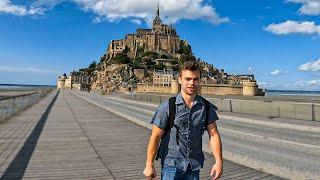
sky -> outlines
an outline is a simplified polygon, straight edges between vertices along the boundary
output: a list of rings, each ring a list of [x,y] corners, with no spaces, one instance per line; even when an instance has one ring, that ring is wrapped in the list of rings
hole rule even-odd
[[[56,85],[59,75],[88,66],[91,62],[100,60],[111,40],[123,39],[126,33],[134,33],[137,28],[150,28],[151,22],[155,15],[158,2],[160,7],[160,16],[165,23],[174,25],[181,39],[185,39],[191,44],[194,55],[212,64],[219,69],[223,69],[229,74],[254,74],[259,86],[268,89],[295,90],[320,90],[320,0],[158,0],[39,0],[0,0],[0,83],[19,84]]]

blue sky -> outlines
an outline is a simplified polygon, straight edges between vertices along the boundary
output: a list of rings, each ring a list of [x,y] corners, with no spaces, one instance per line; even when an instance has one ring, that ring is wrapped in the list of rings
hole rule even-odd
[[[196,56],[212,64],[219,69],[225,69],[226,73],[244,74],[253,73],[261,86],[270,89],[281,89],[320,90],[320,0],[195,0],[160,0],[160,13],[163,20],[167,23],[173,24],[182,39],[187,39],[191,45]],[[136,28],[148,28],[154,15],[158,1],[154,0],[90,0],[32,0],[28,1],[16,0],[0,0],[0,83],[41,84],[48,84],[55,85],[57,78],[60,74],[88,66],[94,60],[98,61],[105,52],[109,42],[114,39],[122,39],[126,33],[135,32]]]

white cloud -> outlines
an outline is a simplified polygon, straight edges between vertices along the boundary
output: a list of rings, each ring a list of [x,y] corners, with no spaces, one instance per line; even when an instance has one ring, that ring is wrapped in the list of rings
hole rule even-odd
[[[27,72],[32,73],[52,73],[59,74],[59,72],[53,70],[43,69],[36,68],[32,67],[20,67],[4,66],[0,66],[0,72],[4,72],[17,73]]]
[[[278,75],[280,73],[280,69],[279,71],[278,69],[273,71],[269,74],[274,75]]]
[[[131,19],[130,21],[138,25],[139,25],[143,22],[141,20],[137,19]]]
[[[150,23],[155,15],[155,11],[157,6],[157,1],[151,0],[120,0],[116,1],[112,0],[72,0],[76,3],[82,7],[86,11],[90,11],[98,15],[102,19],[107,20],[111,22],[117,21],[123,19],[135,19],[135,21],[140,20]],[[175,23],[182,19],[187,19],[192,20],[199,19],[206,20],[214,24],[219,24],[228,21],[228,18],[223,17],[223,18],[218,15],[214,7],[207,4],[202,0],[160,0],[159,3],[161,16],[163,20],[167,23]]]
[[[286,74],[289,72],[285,71],[284,71],[277,69],[275,70],[271,72],[270,71],[270,75],[275,75]]]
[[[308,62],[304,64],[300,65],[298,69],[301,71],[315,71],[313,72],[317,71],[320,71],[320,57],[319,60],[313,62],[313,61]]]
[[[307,86],[309,87],[320,86],[320,80],[310,80],[312,81],[307,81]]]
[[[12,4],[10,0],[0,0],[0,13],[4,13],[16,15],[21,16],[30,15],[43,14],[44,10],[44,9],[40,7],[36,7],[32,6],[29,8],[26,7],[21,5],[16,5]]]
[[[320,13],[320,0],[287,0],[287,2],[298,3],[298,4],[302,4],[301,8],[299,9],[299,13],[309,15],[319,15]]]
[[[299,22],[288,20],[285,22],[284,22],[277,24],[273,23],[269,25],[265,29],[266,31],[279,35],[285,35],[294,33],[307,34],[320,34],[320,26],[315,24],[314,22],[304,21],[306,22]]]
[[[252,67],[248,67],[248,71],[251,72],[252,72],[253,68]]]
[[[94,18],[94,22],[100,22],[106,20],[110,22],[114,22],[119,21],[123,19],[128,19],[135,23],[139,23],[143,21],[147,22],[149,25],[155,15],[157,5],[157,1],[153,0],[84,0],[38,0],[32,5],[41,9],[50,9],[60,3],[65,2],[72,2],[80,6],[84,11],[91,12],[98,16]],[[175,23],[182,19],[193,20],[201,19],[216,24],[224,23],[230,20],[226,17],[222,17],[218,14],[213,6],[208,4],[205,0],[159,0],[160,9],[160,13],[162,18],[165,23]],[[9,0],[4,1],[10,4]]]
[[[295,83],[294,82],[294,86],[302,88],[302,87],[307,88],[309,88],[320,87],[320,80],[310,80],[305,82],[303,81],[299,81]]]

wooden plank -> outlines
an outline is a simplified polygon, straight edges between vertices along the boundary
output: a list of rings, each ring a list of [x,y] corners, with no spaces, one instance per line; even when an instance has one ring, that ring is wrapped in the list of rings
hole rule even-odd
[[[72,95],[63,90],[59,95],[48,116],[42,131],[27,167],[20,167],[18,162],[15,164],[17,168],[25,168],[23,179],[132,179],[144,179],[142,174],[145,164],[147,144],[150,136],[150,130],[130,122],[125,119],[103,109],[95,106]],[[0,163],[5,161],[0,166],[0,177],[5,171],[5,166],[9,165],[14,156],[20,149],[28,136],[37,122],[36,115],[32,116],[31,114],[40,114],[41,108],[34,107],[28,109],[17,116],[0,125],[4,132],[0,132],[6,138],[0,138]],[[259,179],[275,177],[225,160],[223,179],[242,177],[247,174],[250,178],[260,177]],[[211,170],[212,155],[205,154],[206,159],[204,167],[201,171],[201,179],[210,179],[209,174]],[[161,175],[159,162],[156,161],[156,166],[159,177]],[[29,116],[25,122],[20,116]],[[7,177],[13,178],[16,176],[14,172]],[[5,158],[8,156],[12,158]]]

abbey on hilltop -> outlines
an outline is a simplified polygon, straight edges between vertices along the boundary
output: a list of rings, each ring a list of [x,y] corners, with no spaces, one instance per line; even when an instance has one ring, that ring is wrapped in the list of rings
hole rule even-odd
[[[263,95],[262,90],[258,86],[253,75],[237,75],[225,73],[223,69],[219,70],[212,65],[194,56],[192,52],[191,45],[185,40],[181,40],[174,27],[170,25],[163,24],[160,15],[159,4],[155,16],[153,20],[151,29],[137,29],[135,33],[130,34],[126,34],[124,39],[116,40],[112,40],[98,63],[95,61],[86,68],[71,72],[69,76],[65,75],[58,77],[58,88],[78,89],[81,90],[100,91],[104,93],[121,92],[130,92],[128,91],[151,93],[175,93],[179,92],[180,87],[177,81],[179,65],[187,61],[198,61],[202,69],[201,76],[201,94],[227,95],[231,94],[236,95],[245,95],[250,96]]]
[[[159,4],[158,7],[155,18],[154,17],[152,29],[137,29],[135,34],[126,34],[125,39],[117,40],[112,40],[107,49],[106,55],[106,59],[110,59],[114,58],[117,54],[121,53],[127,48],[128,52],[128,56],[133,59],[137,56],[138,51],[148,52],[155,52],[159,53],[164,52],[171,54],[173,57],[177,57],[181,48],[181,43],[188,47],[188,43],[186,41],[182,41],[176,31],[175,28],[170,25],[163,24],[160,15]]]

